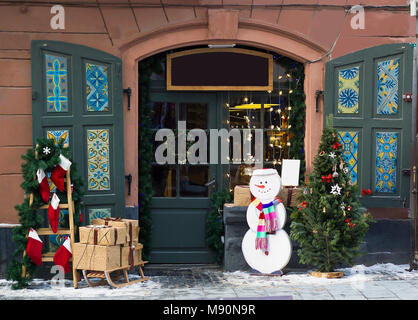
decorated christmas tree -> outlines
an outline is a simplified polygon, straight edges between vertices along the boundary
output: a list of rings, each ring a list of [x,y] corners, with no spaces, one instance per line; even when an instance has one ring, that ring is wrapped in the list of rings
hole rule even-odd
[[[318,152],[313,164],[313,172],[309,175],[303,194],[299,198],[301,202],[291,215],[292,220],[290,237],[301,245],[298,253],[301,263],[316,267],[321,272],[331,272],[343,263],[351,265],[354,258],[360,255],[359,248],[372,220],[370,216],[360,204],[357,185],[352,185],[348,165],[344,160],[342,146],[338,138],[337,130],[332,127],[332,117],[328,117],[326,129],[324,128]]]

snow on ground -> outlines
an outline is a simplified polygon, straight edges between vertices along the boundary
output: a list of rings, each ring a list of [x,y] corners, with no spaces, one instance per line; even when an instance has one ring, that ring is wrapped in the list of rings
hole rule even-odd
[[[88,287],[84,280],[80,282],[78,291],[73,289],[71,280],[65,280],[65,286],[51,284],[51,280],[43,280],[37,279],[33,280],[29,288],[21,290],[12,290],[10,281],[0,278],[0,299],[46,299],[50,298],[59,299],[63,298],[70,299],[92,299],[131,298],[135,297],[140,298],[165,297],[169,299],[172,292],[184,291],[186,295],[191,292],[216,290],[220,292],[235,289],[251,289],[262,288],[266,290],[281,288],[293,288],[324,287],[332,290],[333,287],[350,286],[355,287],[364,285],[368,282],[393,281],[398,283],[407,281],[418,284],[418,271],[407,272],[409,265],[396,265],[390,263],[386,264],[378,264],[368,267],[361,265],[357,265],[351,268],[338,269],[344,272],[344,278],[330,279],[311,277],[308,272],[290,272],[282,276],[255,276],[243,271],[227,272],[205,270],[200,272],[217,279],[212,283],[206,283],[181,285],[173,289],[167,286],[167,281],[173,279],[166,276],[151,276],[149,281],[130,285],[117,289],[111,289],[108,285],[96,287]],[[130,275],[131,280],[138,279],[140,276]]]
[[[281,277],[257,277],[256,281],[254,281],[254,276],[247,272],[238,271],[229,273],[225,272],[224,275],[232,285],[242,285],[267,286],[275,284],[289,284],[293,286],[304,285],[322,285],[322,286],[346,284],[357,284],[370,281],[387,280],[418,280],[418,271],[409,272],[405,269],[409,269],[409,265],[396,265],[389,263],[385,264],[378,264],[368,267],[362,265],[358,265],[348,268],[337,269],[336,271],[344,271],[344,277],[335,279],[319,278],[310,276],[309,272],[313,270],[302,273],[296,273],[292,272],[284,275]]]
[[[28,289],[16,290],[11,289],[11,282],[4,279],[0,279],[0,300],[5,298],[10,299],[14,297],[25,298],[33,298],[37,299],[43,296],[48,297],[60,297],[68,299],[77,298],[86,298],[84,299],[99,297],[125,296],[128,297],[133,295],[138,296],[148,296],[153,289],[160,289],[161,285],[151,280],[141,283],[134,284],[113,290],[111,290],[109,285],[94,287],[88,287],[85,281],[83,280],[78,284],[80,289],[74,290],[72,280],[64,280],[65,287],[59,284],[51,284],[51,280],[34,279]],[[130,280],[138,279],[140,277],[130,275]]]

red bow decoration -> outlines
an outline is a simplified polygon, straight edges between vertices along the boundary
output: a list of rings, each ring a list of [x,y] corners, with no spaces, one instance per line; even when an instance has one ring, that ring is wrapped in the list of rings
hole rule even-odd
[[[301,207],[306,208],[307,206],[307,202],[304,201],[298,205],[300,207],[297,209],[301,210],[303,208]]]
[[[345,221],[348,225],[349,223],[349,225],[352,229],[354,226],[355,225],[351,223],[349,219],[347,219]]]
[[[332,178],[331,172],[328,176],[321,176],[322,180],[322,182],[325,182],[326,179],[328,183],[330,183]]]
[[[370,189],[367,189],[367,190],[363,188],[362,191],[362,196],[365,196],[365,194],[370,195],[372,193]]]
[[[334,150],[338,150],[338,147],[339,149],[342,145],[338,142],[335,142],[333,145]]]

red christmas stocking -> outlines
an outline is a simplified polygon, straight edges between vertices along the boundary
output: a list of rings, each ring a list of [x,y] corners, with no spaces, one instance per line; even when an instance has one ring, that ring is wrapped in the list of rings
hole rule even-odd
[[[64,269],[64,273],[68,273],[71,269],[70,265],[69,264],[69,259],[71,258],[72,254],[70,238],[66,236],[66,239],[63,244],[57,251],[54,256],[53,260],[56,265],[58,266],[62,266]]]
[[[54,193],[51,200],[50,204],[48,208],[48,215],[49,223],[53,232],[56,233],[57,231],[59,219],[59,204],[60,200],[56,194]]]
[[[63,192],[65,191],[64,180],[65,175],[71,165],[71,161],[70,161],[62,155],[60,155],[60,161],[59,163],[54,169],[51,176],[51,179],[53,182],[57,187],[59,191]]]
[[[35,230],[31,228],[29,231],[28,236],[28,240],[26,250],[27,255],[29,256],[33,263],[39,266],[42,264],[42,251],[43,243],[42,241]]]
[[[39,188],[42,200],[47,203],[49,202],[50,190],[48,181],[44,171],[45,170],[39,169],[37,171],[37,177],[39,185]]]

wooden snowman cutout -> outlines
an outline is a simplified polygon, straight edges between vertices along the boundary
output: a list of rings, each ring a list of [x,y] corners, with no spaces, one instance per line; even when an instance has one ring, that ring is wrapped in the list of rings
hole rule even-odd
[[[288,263],[291,257],[292,251],[292,246],[288,234],[283,230],[286,220],[286,211],[284,205],[276,198],[281,188],[281,179],[276,169],[258,169],[253,171],[250,181],[250,190],[255,199],[252,201],[247,210],[247,222],[250,228],[245,235],[242,242],[242,250],[245,260],[251,268],[265,274],[269,274],[277,271],[281,271]]]

